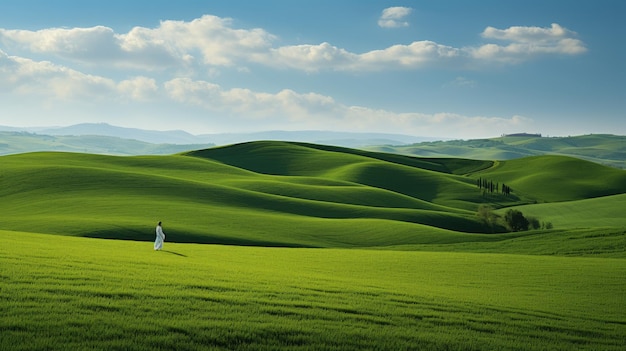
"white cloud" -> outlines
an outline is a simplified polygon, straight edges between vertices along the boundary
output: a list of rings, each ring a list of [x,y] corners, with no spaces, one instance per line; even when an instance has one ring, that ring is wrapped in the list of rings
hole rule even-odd
[[[139,101],[148,99],[154,96],[158,89],[155,80],[147,77],[137,77],[117,83],[111,79],[100,76],[88,74],[46,61],[36,61],[15,56],[9,56],[0,49],[0,90],[24,96],[30,95],[45,98],[67,100],[106,101],[113,99],[135,100]]]
[[[271,49],[268,54],[263,54],[252,57],[256,61],[270,66],[281,67],[285,67],[312,72],[322,70],[341,70],[354,66],[359,59],[358,55],[331,45],[328,43],[324,43],[317,45],[307,45],[287,46],[276,49]]]
[[[87,28],[54,28],[35,31],[0,29],[0,43],[28,50],[32,52],[49,54],[87,64],[108,64],[112,66],[137,68],[150,70],[189,65],[199,56],[202,64],[218,66],[231,65],[237,60],[244,59],[255,52],[267,50],[275,37],[261,29],[253,29],[249,30],[232,28],[232,20],[206,15],[190,22],[178,21],[162,21],[158,27],[153,29],[141,27],[136,27],[124,34],[117,34],[110,28],[102,26]]]
[[[586,52],[587,50],[584,44],[581,40],[575,38],[576,33],[569,30],[557,24],[552,24],[550,28],[513,26],[504,30],[488,27],[483,31],[482,36],[487,39],[493,39],[512,42],[505,46],[494,44],[492,43],[469,49],[470,54],[475,60],[496,61],[510,63],[518,63],[539,55],[578,55]]]
[[[483,31],[482,36],[486,38],[517,42],[536,43],[548,43],[553,42],[575,35],[575,33],[568,30],[555,23],[553,23],[550,28],[532,27],[514,26],[504,30],[488,27]]]
[[[462,54],[462,50],[428,41],[418,41],[407,45],[396,45],[380,50],[375,50],[360,54],[352,53],[327,43],[323,43],[319,45],[309,45],[287,46],[276,49],[271,49],[269,55],[257,55],[254,60],[263,64],[280,68],[289,68],[313,72],[326,70],[343,71],[379,71],[393,69],[415,69],[430,65],[440,65],[457,58]]]
[[[128,80],[124,80],[117,84],[117,89],[119,93],[123,96],[128,97],[132,100],[141,101],[146,101],[156,96],[158,89],[156,81],[151,78],[138,76]]]
[[[46,61],[34,61],[29,59],[8,55],[0,50],[0,85],[2,89],[23,94],[32,94],[63,99],[69,99],[87,97],[97,97],[116,89],[114,81],[103,77],[81,73],[81,72]]]
[[[414,112],[410,113],[399,113],[391,111],[360,106],[348,106],[335,101],[331,97],[313,93],[302,94],[286,89],[275,93],[255,92],[248,89],[232,89],[226,90],[215,84],[203,81],[194,81],[188,78],[177,78],[165,83],[165,89],[169,97],[184,105],[190,104],[201,107],[207,111],[229,116],[236,123],[244,126],[261,125],[265,130],[274,128],[289,129],[327,129],[331,124],[334,130],[394,132],[401,130],[405,133],[417,135],[444,135],[448,137],[462,137],[466,135],[490,136],[513,132],[532,126],[532,120],[521,116],[514,116],[510,118],[476,116],[471,117],[448,113],[428,114]]]
[[[383,10],[381,16],[378,21],[378,26],[385,28],[392,28],[405,27],[409,26],[408,21],[403,20],[410,15],[412,11],[412,8],[404,7],[390,7]]]
[[[100,26],[88,28],[53,28],[36,31],[0,29],[0,40],[8,45],[29,50],[34,53],[49,54],[62,58],[91,65],[108,64],[112,66],[150,69],[163,67],[169,65],[180,63],[180,59],[164,45],[146,40],[140,43],[131,36],[115,34],[111,28]]]
[[[435,66],[466,67],[486,62],[519,63],[540,55],[575,55],[584,53],[586,49],[583,42],[575,38],[577,34],[555,23],[549,28],[515,26],[505,29],[487,27],[482,34],[483,39],[510,42],[504,45],[495,43],[457,48],[426,40],[358,53],[352,52],[325,42],[318,44],[288,45],[273,48],[276,37],[262,29],[235,29],[231,19],[206,15],[191,21],[162,21],[157,28],[136,27],[124,34],[115,33],[111,28],[100,26],[88,28],[54,28],[35,31],[0,29],[0,43],[17,50],[27,50],[34,53],[58,57],[88,65],[147,70],[168,69],[187,76],[197,72],[214,72],[214,67],[235,66],[239,70],[249,70],[248,63],[257,63],[276,68],[286,68],[310,72],[325,71],[379,71],[397,69],[419,69]],[[384,10],[381,19],[396,21],[410,14],[411,8],[393,7]]]
[[[325,42],[318,45],[307,45],[287,46],[269,49],[269,53],[261,53],[251,56],[251,60],[270,66],[314,72],[327,70],[336,71],[380,71],[394,69],[418,69],[435,66],[467,67],[496,62],[513,64],[520,63],[541,55],[577,55],[586,52],[585,44],[574,37],[575,33],[555,24],[550,28],[526,27],[512,27],[502,30],[490,27],[483,32],[483,38],[510,41],[509,45],[502,45],[490,43],[480,46],[457,48],[430,41],[416,41],[406,45],[394,45],[387,48],[360,53],[353,53]]]
[[[174,78],[160,84],[151,78],[140,76],[119,81],[87,74],[45,61],[40,62],[8,55],[0,50],[0,91],[8,93],[3,96],[26,97],[37,103],[30,103],[29,109],[35,109],[37,104],[44,106],[47,101],[54,101],[58,114],[54,122],[70,120],[64,111],[74,110],[82,116],[76,122],[96,118],[125,105],[140,112],[153,103],[170,111],[184,111],[185,117],[173,119],[164,112],[151,110],[150,124],[162,128],[188,129],[193,131],[196,126],[205,126],[227,128],[232,131],[280,129],[302,130],[307,129],[325,129],[361,131],[398,132],[417,135],[437,135],[449,137],[488,136],[528,129],[532,121],[522,117],[505,118],[476,116],[472,117],[446,113],[426,114],[415,112],[402,113],[362,106],[349,106],[336,101],[332,97],[315,93],[300,93],[286,88],[275,93],[255,91],[243,88],[226,89],[215,83],[187,78]],[[151,101],[147,106],[144,101]]]
[[[459,56],[460,50],[449,46],[441,45],[431,41],[417,41],[407,45],[395,45],[385,49],[372,51],[360,55],[361,61],[363,67],[376,67],[377,69],[394,66],[405,68],[418,68],[430,63],[435,63],[439,64],[442,60],[447,60],[455,58]]]
[[[41,53],[51,53],[65,55],[75,55],[88,54],[92,56],[109,50],[115,46],[115,35],[112,29],[100,26],[89,28],[77,28],[69,29],[59,28],[45,29],[37,31],[0,29],[0,34],[4,42],[11,42],[28,47],[32,52]]]
[[[205,64],[218,66],[231,65],[237,60],[244,59],[248,56],[260,51],[267,51],[275,37],[262,29],[232,29],[232,19],[206,15],[190,22],[178,21],[163,21],[158,29],[152,30],[142,28],[141,31],[146,33],[148,37],[163,40],[171,47],[186,54],[200,53]]]
[[[203,107],[208,110],[223,112],[234,115],[248,116],[252,118],[268,118],[282,116],[291,120],[300,118],[300,116],[307,116],[323,111],[327,112],[336,105],[332,98],[314,93],[299,94],[287,88],[275,94],[260,92],[254,92],[248,89],[236,88],[228,90],[222,89],[219,85],[204,81],[195,81],[188,78],[176,78],[164,83],[165,91],[170,98],[183,104],[190,104]]]

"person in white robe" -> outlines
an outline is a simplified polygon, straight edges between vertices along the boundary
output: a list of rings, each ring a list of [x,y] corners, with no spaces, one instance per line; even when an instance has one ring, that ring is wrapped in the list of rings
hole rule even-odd
[[[165,235],[162,228],[162,222],[159,222],[156,228],[156,239],[154,245],[154,250],[158,250],[157,251],[162,249],[165,238]]]

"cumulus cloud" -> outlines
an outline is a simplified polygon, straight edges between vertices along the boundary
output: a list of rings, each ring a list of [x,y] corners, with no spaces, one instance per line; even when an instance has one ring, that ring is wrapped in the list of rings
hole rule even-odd
[[[10,30],[0,29],[0,38],[6,45],[29,50],[34,53],[43,54],[50,54],[57,57],[87,64],[108,64],[112,66],[142,68],[150,69],[180,63],[179,59],[164,45],[146,40],[140,44],[137,40],[133,40],[132,34],[122,35],[117,34],[110,28],[102,26],[87,28],[54,28],[35,31],[21,30]]]
[[[66,100],[106,101],[112,99],[138,100],[136,101],[146,100],[154,96],[158,88],[154,79],[143,77],[137,77],[127,80],[123,80],[118,83],[111,79],[101,76],[88,74],[46,61],[35,61],[30,59],[14,56],[10,56],[0,49],[0,90],[15,93],[19,95],[27,95]]]
[[[184,104],[191,104],[202,107],[208,110],[223,112],[254,118],[286,117],[290,120],[304,118],[322,112],[329,112],[337,105],[332,98],[315,93],[299,94],[289,89],[285,89],[275,94],[260,92],[255,92],[248,89],[238,88],[226,90],[215,84],[204,81],[195,81],[188,78],[176,78],[164,83],[164,88],[169,98]]]
[[[189,22],[179,21],[162,21],[157,28],[136,27],[124,34],[115,33],[111,28],[100,26],[88,28],[53,28],[34,31],[0,29],[0,41],[6,45],[29,50],[35,53],[45,53],[87,64],[108,64],[115,66],[149,69],[159,69],[193,63],[196,56],[200,56],[200,62],[207,65],[222,66],[231,65],[237,60],[261,50],[267,50],[274,36],[261,29],[232,29],[232,19],[206,15]]]
[[[531,125],[531,120],[518,116],[509,118],[476,116],[472,117],[449,113],[427,114],[415,112],[399,112],[362,106],[351,106],[343,104],[328,96],[312,92],[302,93],[287,88],[276,92],[262,92],[244,88],[234,88],[226,89],[216,83],[188,78],[174,78],[161,83],[149,77],[139,76],[118,81],[100,76],[87,74],[45,61],[38,61],[9,55],[0,50],[0,91],[9,93],[16,97],[27,96],[43,101],[50,100],[80,103],[73,108],[87,104],[96,110],[82,112],[94,116],[121,102],[133,106],[147,106],[143,102],[150,101],[169,108],[188,112],[185,120],[172,120],[167,127],[180,129],[188,125],[230,126],[240,125],[240,129],[327,129],[330,124],[337,130],[352,130],[394,132],[401,130],[406,133],[418,135],[445,135],[449,137],[462,137],[466,135],[486,136],[526,129]],[[200,113],[192,113],[194,108],[200,109]]]
[[[139,76],[128,80],[124,80],[117,84],[117,89],[120,94],[129,98],[132,100],[141,101],[147,101],[155,97],[158,90],[157,82],[154,79],[146,77]]]
[[[575,38],[576,33],[554,23],[550,28],[514,26],[506,29],[499,29],[492,27],[488,27],[482,32],[482,37],[488,39],[493,39],[511,42],[507,45],[500,45],[492,43],[469,49],[471,57],[478,60],[495,61],[513,63],[517,63],[539,55],[561,54],[562,55],[578,55],[586,52],[587,50],[584,44],[581,40]]]
[[[575,33],[566,29],[555,23],[553,23],[550,28],[532,27],[514,26],[503,30],[492,27],[488,27],[483,31],[482,36],[488,38],[518,42],[551,43],[575,35]]]
[[[417,41],[407,45],[395,45],[383,50],[375,50],[360,55],[362,65],[366,67],[388,67],[394,65],[407,68],[417,68],[429,63],[433,63],[447,60],[455,58],[459,56],[460,50],[452,47],[443,45],[430,41]]]
[[[383,10],[381,15],[378,21],[378,25],[383,28],[392,28],[405,27],[409,26],[408,21],[403,20],[410,15],[412,11],[412,8],[404,7],[390,7]]]
[[[24,94],[32,94],[66,99],[86,97],[95,97],[115,89],[114,81],[103,77],[81,73],[75,70],[46,61],[36,61],[25,58],[10,56],[0,50],[0,85],[2,89]]]
[[[531,119],[520,116],[514,116],[510,118],[477,116],[472,117],[448,113],[426,114],[414,112],[402,113],[359,106],[347,106],[336,101],[331,97],[313,93],[300,93],[287,89],[275,93],[255,92],[248,89],[224,89],[218,85],[204,81],[195,81],[188,78],[177,78],[164,83],[166,94],[172,99],[182,104],[192,104],[208,111],[230,116],[245,121],[241,124],[260,123],[266,128],[284,128],[295,124],[297,129],[325,129],[329,125],[338,130],[359,130],[368,131],[395,132],[399,130],[417,135],[435,135],[444,133],[449,137],[461,137],[468,134],[490,136],[495,133],[512,132],[529,127],[532,123]]]
[[[322,69],[339,70],[354,66],[359,59],[358,55],[324,42],[318,45],[306,45],[286,46],[275,49],[270,49],[269,53],[254,56],[252,59],[258,62],[268,65],[278,67],[286,67],[300,70],[311,71],[318,71]]]
[[[115,33],[113,29],[102,26],[87,28],[52,28],[35,31],[0,29],[0,43],[16,50],[24,50],[43,55],[50,55],[83,64],[147,70],[164,70],[213,72],[216,67],[233,66],[245,71],[249,63],[258,63],[268,66],[313,72],[322,71],[378,71],[396,69],[418,69],[430,67],[434,65],[460,67],[473,65],[484,62],[517,63],[542,55],[575,55],[584,53],[586,49],[583,42],[576,38],[576,33],[556,24],[548,28],[515,26],[505,29],[487,27],[482,34],[483,39],[496,41],[481,45],[458,48],[426,40],[392,46],[360,53],[352,52],[329,43],[275,46],[276,37],[262,29],[244,29],[234,28],[232,19],[206,15],[191,21],[162,21],[157,28],[136,27],[125,33]],[[401,20],[411,13],[411,9],[404,7],[392,7],[384,10],[380,20],[388,25],[402,25]]]
[[[395,45],[384,49],[371,51],[360,54],[352,53],[327,43],[323,43],[319,45],[309,45],[287,46],[276,49],[271,49],[268,55],[260,55],[253,58],[255,61],[278,68],[285,67],[312,72],[327,70],[342,71],[377,71],[393,69],[412,69],[424,67],[430,64],[441,65],[459,57],[463,52],[459,49],[442,45],[429,41],[417,41],[407,45]]]
[[[467,67],[494,62],[513,64],[519,63],[541,55],[577,55],[586,52],[585,44],[575,37],[575,33],[554,23],[550,28],[528,27],[511,27],[507,29],[486,28],[482,34],[483,38],[510,42],[504,45],[492,43],[482,45],[459,48],[444,45],[431,41],[416,41],[406,45],[401,44],[362,53],[354,53],[325,42],[318,45],[309,45],[285,46],[277,48],[270,48],[268,52],[251,56],[251,60],[270,66],[315,72],[327,70],[336,71],[378,71],[394,69],[418,69],[435,66]]]
[[[137,30],[146,33],[147,37],[163,40],[171,47],[180,52],[179,56],[193,55],[196,51],[200,52],[203,62],[210,65],[231,65],[237,60],[268,49],[276,37],[262,29],[238,29],[232,28],[232,19],[206,15],[190,22],[178,21],[165,21],[161,23],[160,27],[154,30],[142,29]],[[143,42],[140,35],[139,43]]]

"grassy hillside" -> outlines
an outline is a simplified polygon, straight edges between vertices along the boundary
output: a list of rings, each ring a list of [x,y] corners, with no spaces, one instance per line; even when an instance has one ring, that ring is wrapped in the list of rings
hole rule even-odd
[[[166,243],[165,251],[155,252],[149,243],[81,238],[0,231],[0,280],[2,288],[0,292],[0,350],[152,350],[156,349],[275,350],[357,350],[369,349],[406,350],[622,350],[626,337],[626,308],[623,293],[626,288],[626,260],[620,259],[428,252],[409,252],[333,249],[260,248]]]
[[[626,194],[618,195],[574,201],[521,206],[516,208],[531,216],[543,218],[546,221],[550,221],[558,228],[598,228],[607,227],[626,228],[626,217],[624,213],[626,202]]]
[[[571,156],[622,169],[626,169],[626,136],[608,135],[601,134],[564,137],[536,137],[526,136],[504,137],[485,139],[426,142],[403,146],[392,146],[370,147],[370,150],[424,157],[447,157],[492,160],[506,160],[548,154]]]
[[[446,226],[447,211],[434,210],[442,207],[403,195],[344,181],[307,177],[282,177],[261,175],[200,158],[181,156],[121,158],[89,155],[43,153],[3,157],[4,167],[1,172],[2,226],[6,228],[62,234],[141,239],[151,239],[155,222],[162,219],[172,240],[185,241],[273,245],[322,246],[376,244],[399,240],[425,240],[416,234],[448,233],[448,231],[415,224],[419,216],[436,225]],[[458,210],[449,217],[478,228],[472,213]],[[273,194],[286,191],[293,194]],[[351,219],[342,222],[335,219]]]
[[[496,181],[503,182],[512,187],[517,195],[535,202],[549,202],[568,201],[626,193],[626,172],[621,170],[565,156],[541,156],[497,162],[492,168],[474,174],[478,176],[484,176]]]
[[[476,215],[477,205],[485,203],[497,208],[534,203],[578,200],[586,198],[626,193],[626,172],[571,158],[548,156],[494,163],[461,159],[425,159],[310,144],[275,142],[255,142],[168,156],[119,157],[70,153],[37,153],[3,156],[0,175],[0,229],[107,238],[152,240],[154,223],[163,220],[168,240],[182,242],[217,243],[248,245],[311,247],[364,247],[494,241],[500,238],[478,233],[492,233],[494,229],[483,224]],[[484,195],[476,188],[475,180],[480,176],[507,183],[515,189],[512,196]],[[606,217],[601,210],[598,218]]]
[[[594,257],[626,258],[626,227],[607,227],[604,222],[602,227],[589,228],[587,223],[583,223],[580,227],[573,228],[569,227],[547,231],[537,231],[510,233],[491,236],[492,240],[443,243],[394,245],[383,247],[387,250],[422,251],[445,252],[496,253],[577,257],[577,256]]]

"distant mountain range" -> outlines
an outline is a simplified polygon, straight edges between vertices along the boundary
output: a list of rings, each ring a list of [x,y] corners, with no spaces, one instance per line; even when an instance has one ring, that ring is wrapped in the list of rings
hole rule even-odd
[[[209,143],[217,145],[224,145],[242,142],[264,140],[297,141],[349,147],[356,147],[382,144],[401,145],[425,141],[441,140],[440,138],[420,137],[398,134],[321,131],[266,131],[250,133],[226,133],[194,135],[182,130],[164,131],[159,131],[120,127],[102,123],[84,123],[65,127],[18,128],[0,126],[0,131],[27,132],[43,135],[64,136],[82,136],[91,135],[106,136],[137,140],[150,143],[163,144],[204,144]]]
[[[357,148],[373,145],[403,145],[425,141],[431,141],[436,139],[398,134],[319,131],[269,131],[250,133],[231,133],[194,135],[181,130],[167,131],[159,131],[120,127],[102,123],[85,123],[64,127],[18,128],[0,126],[0,154],[7,154],[34,151],[75,151],[91,153],[102,153],[118,155],[162,154],[236,143],[261,140],[294,141]]]
[[[268,131],[252,133],[234,133],[194,135],[181,130],[167,131],[159,131],[120,127],[102,123],[86,123],[66,127],[48,128],[26,128],[0,127],[0,155],[39,151],[66,151],[99,154],[122,155],[131,155],[170,154],[244,142],[266,140],[303,142],[414,156],[439,158],[446,157],[488,160],[505,160],[547,154],[567,155],[619,168],[626,168],[626,136],[599,134],[565,137],[543,137],[538,134],[511,134],[496,138],[464,140],[438,140],[434,138],[420,137],[398,134],[319,131]]]
[[[215,146],[214,144],[160,144],[150,143],[133,139],[126,139],[117,137],[94,135],[79,136],[71,135],[67,136],[61,135],[53,135],[37,134],[28,132],[6,131],[0,131],[0,155],[17,154],[22,153],[42,151],[76,152],[92,154],[121,155],[119,156],[140,155],[167,155],[192,150],[203,149]]]

